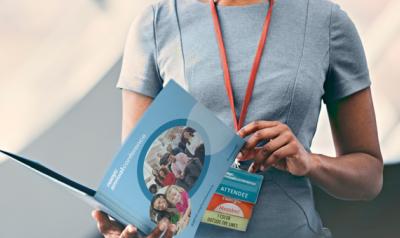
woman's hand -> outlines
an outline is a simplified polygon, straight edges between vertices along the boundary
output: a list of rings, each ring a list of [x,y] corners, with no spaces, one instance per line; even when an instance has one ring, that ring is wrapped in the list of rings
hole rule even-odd
[[[298,140],[291,130],[286,124],[276,121],[255,121],[242,128],[237,134],[243,138],[250,136],[239,154],[238,154],[237,159],[241,161],[253,159],[254,161],[249,168],[249,172],[255,172],[259,169],[263,171],[272,166],[278,169],[287,171],[294,175],[301,176],[307,175],[311,170],[313,166],[313,162],[311,154],[306,151],[303,146]],[[258,147],[256,145],[265,140],[268,141],[265,145]]]
[[[109,219],[108,215],[102,212],[97,210],[92,212],[93,217],[97,222],[98,229],[105,238],[142,238],[138,233],[137,228],[131,225],[124,228],[124,226],[116,221]],[[166,238],[172,238],[176,230],[176,226],[169,223],[167,219],[161,220],[157,226],[147,238],[159,238],[163,233],[166,229],[166,231],[163,237]]]

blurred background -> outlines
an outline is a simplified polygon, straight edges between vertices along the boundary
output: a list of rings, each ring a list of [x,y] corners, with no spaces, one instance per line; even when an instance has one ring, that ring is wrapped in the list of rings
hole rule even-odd
[[[71,178],[81,182],[89,187],[96,188],[120,143],[121,106],[120,93],[115,87],[121,65],[122,52],[129,25],[137,13],[149,1],[105,0],[77,0],[73,1],[49,0],[32,1],[28,0],[0,0],[0,148],[17,152],[41,162]],[[334,237],[398,237],[400,232],[400,95],[397,91],[400,84],[397,80],[400,73],[400,0],[365,1],[361,0],[336,0],[355,22],[363,41],[369,64],[382,151],[385,159],[385,183],[381,195],[372,202],[343,202],[330,197],[315,187],[316,202],[324,223],[332,230]],[[95,225],[90,216],[91,208],[61,188],[4,158],[0,158],[0,237],[99,237]],[[325,108],[323,106],[312,150],[317,153],[335,155]]]

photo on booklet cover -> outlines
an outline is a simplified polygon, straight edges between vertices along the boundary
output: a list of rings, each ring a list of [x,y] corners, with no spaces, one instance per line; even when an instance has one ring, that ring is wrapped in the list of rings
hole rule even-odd
[[[177,126],[166,130],[155,139],[151,145],[146,155],[143,168],[144,179],[146,186],[152,194],[157,194],[160,189],[167,186],[176,185],[189,192],[198,179],[202,171],[205,154],[204,142],[199,133],[191,127]]]
[[[189,223],[191,212],[190,200],[189,195],[184,189],[176,185],[170,185],[164,187],[157,192],[153,197],[150,208],[150,217],[153,222],[157,223],[163,219],[168,219],[170,223],[175,224],[177,227],[176,233],[181,232]]]

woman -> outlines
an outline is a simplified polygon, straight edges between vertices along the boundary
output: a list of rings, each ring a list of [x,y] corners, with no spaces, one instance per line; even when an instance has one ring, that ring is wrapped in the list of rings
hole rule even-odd
[[[180,215],[180,219],[178,223],[177,224],[177,228],[178,230],[182,230],[188,225],[190,218],[191,212],[191,208],[189,196],[187,192],[182,188],[178,186],[174,185],[168,187],[165,194],[167,199],[168,203],[173,205],[178,210]]]
[[[156,194],[153,198],[151,202],[150,211],[150,216],[154,222],[158,223],[161,219],[166,218],[173,224],[177,224],[180,219],[181,216],[179,211],[175,208],[175,206],[171,207],[170,204],[167,199],[166,195],[162,194]]]
[[[154,168],[153,167],[152,173],[155,182],[158,186],[163,187],[162,180],[162,178],[160,178],[159,170]]]
[[[267,41],[263,53],[244,125],[238,133],[248,139],[245,147],[237,159],[243,161],[254,158],[249,168],[251,172],[259,171],[264,177],[263,185],[247,231],[246,236],[254,238],[263,237],[330,237],[330,233],[322,224],[314,205],[310,180],[335,197],[348,200],[371,200],[381,191],[383,165],[377,133],[368,69],[362,45],[357,32],[351,20],[336,4],[326,0],[275,0]],[[191,94],[231,127],[235,125],[224,85],[224,72],[221,68],[220,48],[217,43],[214,24],[210,8],[212,2],[193,0],[162,0],[148,8],[132,25],[126,46],[123,65],[118,87],[123,88],[123,139],[128,134],[152,100],[162,88],[163,82],[174,79],[187,87]],[[228,59],[236,111],[240,109],[244,98],[252,63],[269,5],[269,1],[257,0],[218,0],[217,7]],[[333,157],[312,153],[310,147],[316,128],[322,101],[326,105],[337,155]],[[201,223],[195,238],[210,237],[243,237],[243,233]],[[95,213],[99,225],[106,224],[108,229],[100,229],[103,235],[111,238],[109,230],[114,228],[103,214]],[[259,146],[262,141],[269,141],[263,146]],[[127,230],[115,229],[121,233]]]
[[[167,188],[165,195],[166,193],[166,198],[168,202],[174,206],[179,212],[181,216],[188,216],[190,213],[190,202],[188,193],[182,188],[175,185],[172,185]]]
[[[179,143],[178,146],[185,154],[190,157],[194,157],[194,151],[192,154],[192,152],[189,148],[191,145],[191,140],[193,139],[195,131],[194,129],[190,127],[186,127],[183,131],[181,135],[181,138]]]
[[[161,178],[162,187],[171,185],[175,185],[176,181],[176,177],[175,176],[171,171],[164,167],[163,167],[159,169],[159,174]]]

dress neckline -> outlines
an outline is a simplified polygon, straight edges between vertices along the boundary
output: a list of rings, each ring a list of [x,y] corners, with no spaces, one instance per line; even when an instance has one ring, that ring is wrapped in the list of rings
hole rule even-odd
[[[217,5],[217,8],[220,9],[233,9],[231,10],[238,9],[247,9],[263,7],[263,8],[267,6],[268,6],[269,2],[270,1],[266,0],[260,3],[255,3],[244,5]],[[209,3],[208,1],[204,2],[199,0],[189,0],[190,2],[194,2],[193,3],[203,7],[209,7]]]

